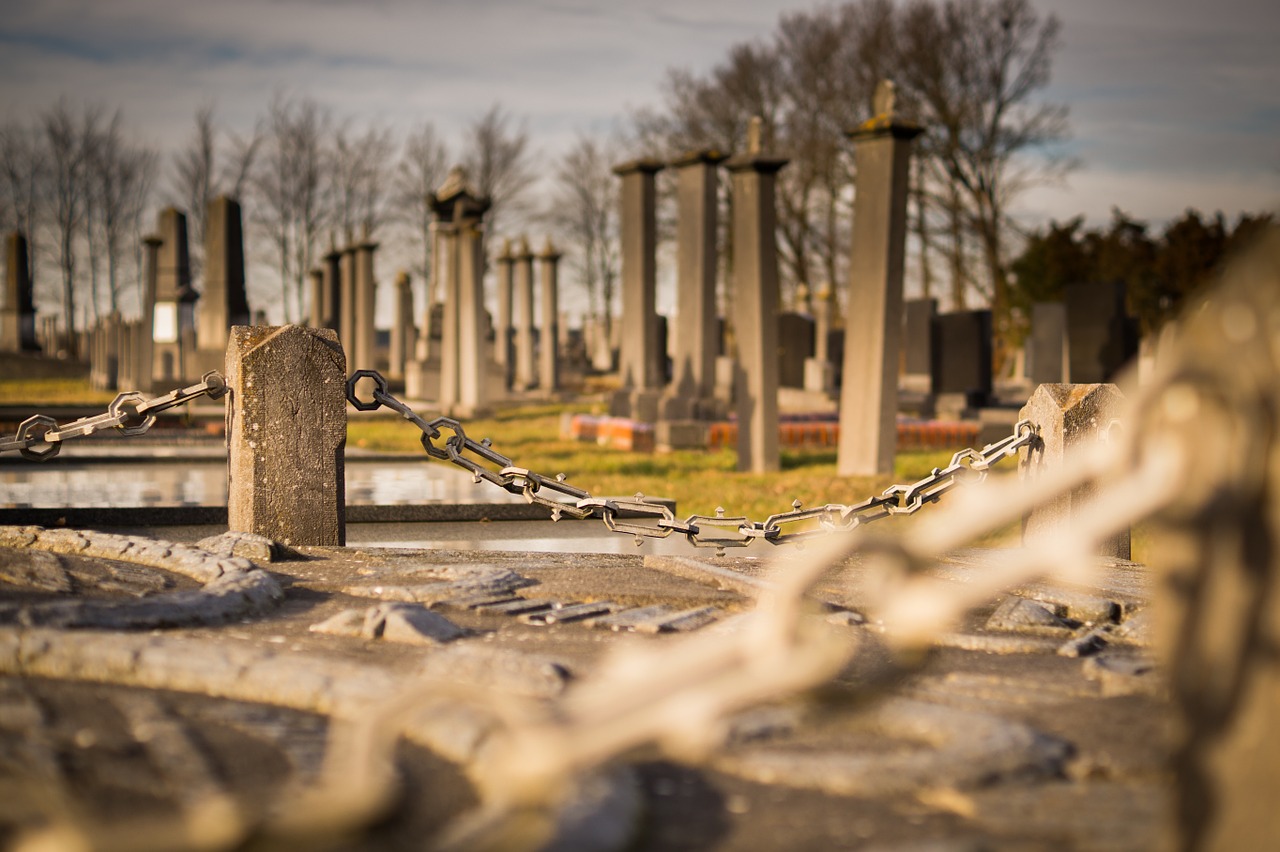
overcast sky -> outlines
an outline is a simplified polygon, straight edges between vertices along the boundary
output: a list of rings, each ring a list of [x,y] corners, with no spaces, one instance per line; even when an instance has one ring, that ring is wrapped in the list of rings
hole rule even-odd
[[[812,3],[775,0],[531,0],[284,0],[267,3],[242,0],[0,0],[0,118],[29,118],[61,97],[119,107],[144,141],[168,152],[188,134],[196,106],[214,98],[220,123],[242,132],[251,127],[275,91],[309,95],[354,120],[375,119],[401,131],[427,118],[451,136],[496,101],[526,119],[537,148],[549,160],[579,131],[603,131],[634,107],[658,102],[660,82],[669,66],[709,69],[735,42],[770,35],[781,12],[812,8]],[[1037,7],[1061,17],[1064,38],[1045,97],[1069,104],[1074,137],[1070,149],[1084,163],[1064,186],[1030,193],[1018,206],[1031,222],[1083,213],[1094,223],[1105,222],[1113,205],[1157,222],[1191,207],[1229,213],[1274,209],[1280,205],[1280,16],[1276,0],[1035,0]]]

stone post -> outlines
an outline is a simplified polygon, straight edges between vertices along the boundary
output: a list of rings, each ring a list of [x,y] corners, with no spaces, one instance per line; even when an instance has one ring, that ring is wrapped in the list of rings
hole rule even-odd
[[[362,240],[356,246],[354,300],[355,312],[354,337],[352,369],[374,369],[376,356],[376,328],[375,323],[376,301],[376,281],[374,273],[374,254],[379,244],[371,240],[366,227]]]
[[[533,266],[534,256],[526,238],[522,236],[515,249],[515,304],[514,308],[515,334],[515,365],[513,387],[519,390],[526,390],[534,386],[536,379],[534,336],[534,275]]]
[[[1019,469],[1022,476],[1034,476],[1060,467],[1072,448],[1089,442],[1119,438],[1111,434],[1123,407],[1123,396],[1114,384],[1042,384],[1037,387],[1019,414],[1019,420],[1029,420],[1039,430],[1036,442],[1019,450]],[[1095,496],[1092,486],[1084,486],[1076,491],[1036,510],[1023,519],[1022,532],[1024,543],[1030,543],[1071,527],[1078,506],[1085,506]],[[1102,550],[1102,554],[1124,559],[1130,559],[1130,537],[1127,531],[1112,539]]]
[[[512,383],[512,312],[515,257],[510,239],[504,239],[501,252],[496,258],[498,265],[497,321],[495,329],[494,356],[504,375],[504,386],[509,388]]]
[[[858,179],[855,199],[844,358],[837,471],[842,476],[892,473],[895,453],[899,358],[902,324],[907,198],[911,141],[922,131],[917,125],[902,120],[894,115],[893,84],[882,80],[875,93],[875,116],[849,134],[854,143]]]
[[[642,390],[659,389],[663,382],[663,353],[659,351],[656,306],[656,206],[655,175],[665,167],[659,161],[641,159],[618,165],[612,171],[622,179],[620,195],[622,324],[619,365],[623,387]]]
[[[229,456],[228,523],[230,531],[260,534],[287,545],[340,546],[345,544],[344,450],[346,437],[345,359],[335,331],[287,326],[233,326],[226,361],[226,377],[230,393],[226,431]]]
[[[780,466],[778,404],[778,333],[779,289],[776,241],[775,176],[789,161],[761,154],[759,118],[752,120],[747,152],[728,160],[725,167],[732,173],[733,201],[733,276],[732,289],[738,357],[734,394],[738,417],[738,470],[757,472],[777,471]]]
[[[541,324],[539,362],[539,383],[541,391],[550,394],[559,387],[559,361],[558,354],[559,330],[558,281],[557,267],[562,254],[556,250],[549,236],[542,251],[538,256],[540,263],[541,305]]]
[[[339,284],[339,339],[348,364],[355,364],[355,349],[358,305],[356,292],[357,250],[352,234],[348,233],[346,246],[341,250]]]
[[[414,301],[411,280],[408,271],[400,271],[395,281],[395,308],[391,331],[388,365],[388,379],[403,381],[407,364],[412,357],[415,348]]]
[[[673,387],[678,395],[695,402],[712,396],[715,382],[715,360],[718,354],[716,298],[718,209],[717,200],[717,167],[727,156],[715,150],[701,150],[687,154],[670,164],[677,170],[678,201],[676,330],[673,343]]]
[[[469,216],[460,222],[457,238],[459,290],[458,385],[457,405],[449,409],[465,416],[472,416],[486,411],[489,400],[488,368],[488,353],[486,345],[486,321],[483,277],[485,260],[480,217]]]
[[[24,234],[15,231],[6,236],[6,269],[3,310],[0,314],[0,351],[21,352],[37,351],[39,347],[36,338],[33,286],[30,273],[28,242]]]
[[[220,196],[209,203],[207,210],[203,291],[201,295],[196,344],[201,350],[216,351],[220,357],[227,347],[230,326],[248,324],[251,315],[246,294],[241,205],[227,196]]]

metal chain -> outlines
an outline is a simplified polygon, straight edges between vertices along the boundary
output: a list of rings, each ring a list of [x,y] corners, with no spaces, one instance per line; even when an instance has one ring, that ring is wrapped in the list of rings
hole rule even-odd
[[[598,516],[611,531],[633,535],[638,546],[644,538],[665,538],[676,532],[684,535],[694,547],[743,548],[760,539],[773,544],[796,543],[835,531],[845,531],[893,515],[912,514],[966,480],[981,481],[994,463],[1011,456],[1037,438],[1037,431],[1029,420],[1019,421],[1008,436],[977,450],[969,448],[956,453],[946,468],[937,468],[916,483],[892,485],[883,493],[854,504],[832,504],[806,509],[796,500],[792,511],[775,514],[761,522],[742,517],[726,517],[720,508],[715,515],[693,515],[678,521],[669,506],[648,500],[638,492],[633,499],[601,498],[567,483],[564,473],[550,478],[514,464],[513,460],[495,451],[487,438],[478,442],[468,437],[460,421],[443,416],[427,421],[389,393],[386,379],[374,370],[358,370],[347,381],[347,398],[358,411],[373,411],[385,405],[419,428],[423,447],[430,457],[450,462],[469,471],[476,483],[484,480],[550,509],[553,522],[564,516],[579,518]],[[356,385],[363,378],[374,382],[372,397],[368,402],[357,396]],[[444,432],[452,433],[441,442]]]
[[[139,392],[120,393],[109,405],[105,413],[79,419],[61,426],[49,415],[35,415],[24,420],[19,426],[13,438],[0,440],[0,453],[15,450],[25,458],[43,461],[56,456],[65,440],[85,436],[114,427],[127,436],[142,435],[156,423],[156,415],[202,396],[217,400],[227,393],[226,382],[220,373],[212,371],[204,375],[201,382],[158,396],[148,398]]]

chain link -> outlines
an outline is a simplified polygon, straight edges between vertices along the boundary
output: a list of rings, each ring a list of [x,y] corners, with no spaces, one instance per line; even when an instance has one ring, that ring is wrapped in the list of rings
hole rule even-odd
[[[13,438],[0,440],[0,452],[16,451],[25,458],[33,460],[47,460],[58,454],[64,441],[74,438],[85,437],[113,427],[129,437],[144,434],[154,425],[158,414],[202,396],[217,400],[228,392],[223,376],[214,370],[204,375],[201,382],[158,396],[149,398],[138,392],[122,392],[109,404],[107,412],[79,419],[60,426],[55,419],[47,415],[35,415],[24,420],[19,426]]]
[[[460,421],[442,416],[427,422],[389,392],[385,378],[375,370],[354,371],[347,384],[347,398],[357,410],[372,411],[385,405],[419,428],[424,448],[430,457],[450,462],[470,472],[474,482],[487,481],[551,510],[552,521],[567,516],[576,518],[599,517],[609,530],[634,536],[637,546],[646,538],[666,538],[674,533],[683,534],[694,547],[712,547],[722,554],[726,548],[745,547],[761,539],[773,544],[797,543],[835,531],[848,531],[888,516],[913,514],[965,481],[982,481],[992,465],[1012,455],[1035,439],[1038,432],[1029,420],[1018,421],[1009,435],[978,450],[969,448],[956,453],[946,468],[937,468],[916,483],[893,485],[883,493],[854,504],[831,504],[807,509],[797,500],[790,511],[773,515],[758,523],[744,517],[726,517],[722,508],[713,515],[691,515],[679,521],[668,506],[638,493],[631,499],[593,497],[587,490],[567,484],[564,473],[550,478],[514,464],[512,460],[494,450],[487,439],[478,442],[468,437]],[[361,400],[355,387],[363,379],[370,379],[374,385],[370,401]],[[445,431],[453,433],[438,446]]]

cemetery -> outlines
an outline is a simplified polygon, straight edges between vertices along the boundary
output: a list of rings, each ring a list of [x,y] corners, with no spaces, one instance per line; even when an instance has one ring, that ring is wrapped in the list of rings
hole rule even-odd
[[[147,238],[140,317],[104,316],[77,339],[36,313],[24,234],[7,235],[0,364],[15,376],[81,375],[113,399],[105,408],[0,404],[0,838],[14,849],[688,849],[819,848],[916,849],[1245,849],[1280,833],[1273,804],[1280,746],[1277,730],[1277,417],[1280,407],[1280,238],[1272,231],[1155,345],[1143,338],[1116,284],[1083,282],[1059,302],[1035,303],[1015,370],[996,376],[991,310],[939,311],[936,298],[903,299],[908,178],[920,126],[900,116],[888,81],[876,89],[873,114],[847,135],[857,166],[846,279],[810,296],[811,311],[781,311],[776,181],[788,164],[753,121],[737,154],[712,148],[618,163],[621,313],[610,326],[570,327],[561,309],[560,248],[547,236],[488,240],[491,203],[459,166],[430,195],[433,275],[418,305],[409,272],[390,273],[370,232],[334,234],[311,270],[305,323],[270,325],[249,303],[241,202],[220,196],[206,210],[201,288],[193,287],[187,211],[166,207]],[[535,469],[471,425],[529,402],[563,405],[560,437],[605,453],[734,450],[739,471],[778,477],[787,447],[831,448],[839,477],[894,477],[898,455],[921,447],[954,455],[919,480],[755,516],[684,504],[681,493],[599,493],[570,470]],[[657,175],[674,174],[676,303],[671,317],[658,314]],[[355,446],[350,429],[399,428],[421,452],[381,453]],[[391,295],[390,328],[378,328],[378,291]],[[728,257],[730,292],[717,298],[718,262]],[[1130,534],[1137,525],[1151,541],[1139,555]]]

